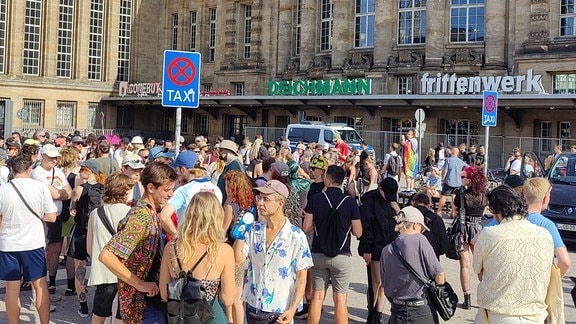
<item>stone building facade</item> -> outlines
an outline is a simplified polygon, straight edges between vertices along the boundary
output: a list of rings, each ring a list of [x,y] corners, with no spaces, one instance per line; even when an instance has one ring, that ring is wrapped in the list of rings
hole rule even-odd
[[[426,110],[427,133],[445,135],[447,142],[478,142],[484,132],[481,122],[482,88],[468,93],[432,93],[423,87],[425,75],[431,78],[438,76],[501,78],[508,76],[514,79],[531,73],[540,77],[543,91],[527,91],[521,87],[508,91],[500,89],[501,103],[497,126],[492,128],[490,135],[573,139],[570,126],[575,122],[572,112],[576,107],[576,41],[574,4],[567,0],[236,0],[173,1],[115,0],[68,1],[61,0],[0,0],[0,25],[5,32],[6,38],[1,40],[0,99],[10,100],[14,111],[31,103],[42,105],[38,116],[21,123],[36,127],[53,128],[99,128],[102,124],[94,117],[104,112],[104,127],[118,132],[171,135],[174,129],[175,109],[162,107],[158,91],[139,91],[162,82],[163,50],[197,51],[202,54],[200,109],[184,109],[182,131],[185,137],[200,133],[210,136],[225,135],[243,136],[246,127],[283,127],[300,119],[345,122],[364,131],[386,131],[398,133],[415,126],[414,112],[418,107]],[[371,95],[351,96],[341,92],[330,96],[270,95],[269,82],[287,80],[342,80],[347,79],[370,79]],[[38,72],[24,72],[26,38],[31,36],[26,22],[27,8],[38,7],[41,23],[34,27],[39,29]],[[68,52],[62,50],[62,11],[73,6],[69,61],[61,62]],[[59,64],[70,64],[70,75],[64,77],[57,75]],[[99,76],[90,75],[94,61],[101,62]],[[20,122],[14,112],[10,120],[16,128]],[[105,21],[99,30],[99,16]],[[141,89],[123,93],[121,89]],[[537,148],[546,153],[549,146]],[[102,53],[95,56],[91,49]]]

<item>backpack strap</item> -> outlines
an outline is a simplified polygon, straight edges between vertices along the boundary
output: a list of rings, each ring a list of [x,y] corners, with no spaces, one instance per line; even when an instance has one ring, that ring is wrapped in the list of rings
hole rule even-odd
[[[187,271],[187,273],[192,274],[192,273],[204,258],[207,256],[208,252],[209,251],[205,251],[204,253],[192,267],[191,269]],[[180,274],[184,274],[185,272],[183,271],[180,259],[178,257],[175,244],[173,244],[173,251],[177,261],[179,269],[180,269]]]
[[[348,230],[347,229],[346,238],[340,247],[339,251],[340,250],[342,250],[347,240],[347,238],[351,230],[351,224]],[[342,204],[349,196],[345,195],[344,197],[337,206],[336,209],[337,211],[339,208]],[[333,208],[333,206],[330,201],[325,191],[322,192],[328,202],[331,209]],[[318,234],[315,224],[314,226],[314,231],[316,236],[318,236]]]

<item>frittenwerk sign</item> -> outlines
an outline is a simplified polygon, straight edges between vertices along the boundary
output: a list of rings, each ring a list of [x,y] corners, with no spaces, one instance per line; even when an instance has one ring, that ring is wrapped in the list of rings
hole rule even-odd
[[[349,79],[341,80],[336,79],[332,80],[294,80],[272,81],[268,81],[268,94],[271,95],[326,95],[356,95],[371,94],[371,79]]]
[[[457,77],[456,74],[443,74],[439,73],[434,77],[430,77],[429,73],[422,74],[421,83],[422,94],[441,93],[445,94],[466,93],[480,93],[484,91],[511,92],[544,92],[541,82],[541,75],[534,75],[532,69],[528,69],[526,75],[508,76],[487,76]]]

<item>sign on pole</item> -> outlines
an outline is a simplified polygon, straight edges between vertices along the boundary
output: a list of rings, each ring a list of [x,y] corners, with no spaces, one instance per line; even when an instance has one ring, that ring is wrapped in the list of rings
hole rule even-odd
[[[487,175],[487,170],[489,167],[489,128],[496,126],[497,118],[498,96],[498,92],[494,91],[483,91],[482,116],[482,126],[485,126],[485,147],[484,174]]]
[[[494,91],[483,91],[482,118],[482,126],[488,126],[492,127],[496,126],[497,118],[498,94],[498,92]]]
[[[194,52],[174,51],[168,50],[164,52],[164,59],[162,85],[162,106],[167,107],[198,108],[199,104],[200,82],[200,53]]]

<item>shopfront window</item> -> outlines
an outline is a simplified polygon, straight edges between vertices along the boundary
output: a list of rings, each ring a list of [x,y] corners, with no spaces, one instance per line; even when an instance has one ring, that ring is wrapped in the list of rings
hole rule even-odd
[[[444,133],[446,136],[446,145],[457,146],[464,143],[468,146],[475,144],[479,144],[478,137],[480,125],[480,121],[460,120],[445,120],[445,126]]]

